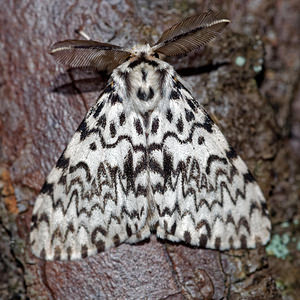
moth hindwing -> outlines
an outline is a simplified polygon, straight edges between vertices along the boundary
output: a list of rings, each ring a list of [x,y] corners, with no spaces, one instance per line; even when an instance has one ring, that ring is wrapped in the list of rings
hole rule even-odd
[[[160,238],[211,249],[252,248],[259,243],[265,244],[269,239],[271,227],[264,197],[258,185],[243,161],[229,145],[217,126],[194,98],[172,66],[162,60],[164,56],[185,54],[203,45],[219,34],[229,21],[223,14],[209,11],[186,19],[164,32],[158,42],[153,45],[138,45],[130,49],[94,41],[68,40],[54,44],[50,52],[58,61],[69,67],[85,67],[112,72],[107,86],[94,106],[90,109],[55,166],[48,176],[37,199],[33,210],[30,239],[33,253],[37,256],[49,260],[59,259],[63,260],[84,258],[124,242],[133,243],[148,238],[153,231]]]

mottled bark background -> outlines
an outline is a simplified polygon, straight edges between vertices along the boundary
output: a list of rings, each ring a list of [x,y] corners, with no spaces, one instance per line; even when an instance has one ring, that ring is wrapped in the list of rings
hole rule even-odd
[[[0,152],[0,299],[289,299],[300,299],[300,214],[299,210],[300,182],[300,57],[299,28],[300,4],[299,0],[205,1],[185,0],[163,1],[130,0],[98,1],[56,1],[2,0],[0,7],[0,115],[1,144]],[[31,212],[37,194],[46,176],[64,148],[89,107],[93,104],[107,80],[106,75],[84,72],[69,72],[57,65],[46,51],[53,42],[69,38],[79,38],[74,30],[82,29],[93,38],[105,42],[128,46],[143,39],[152,42],[168,27],[184,17],[210,8],[225,11],[232,22],[220,37],[206,48],[185,58],[174,58],[170,61],[193,89],[193,93],[211,114],[231,143],[247,163],[257,179],[267,198],[273,225],[272,239],[268,247],[249,251],[222,252],[192,248],[184,245],[159,242],[155,239],[136,246],[124,245],[84,260],[73,262],[44,262],[33,257],[28,248],[28,237]]]

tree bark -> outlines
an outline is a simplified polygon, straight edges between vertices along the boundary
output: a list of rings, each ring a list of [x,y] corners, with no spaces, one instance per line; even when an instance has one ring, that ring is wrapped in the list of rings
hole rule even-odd
[[[94,1],[13,1],[3,0],[0,9],[1,63],[0,95],[1,99],[0,116],[1,143],[0,165],[0,299],[236,299],[287,299],[281,295],[288,295],[294,300],[300,293],[299,283],[300,247],[299,204],[300,188],[300,94],[299,84],[300,66],[299,19],[300,5],[298,0],[226,1],[217,1],[211,6],[209,1],[148,1],[144,0]],[[44,262],[32,256],[28,241],[31,213],[35,199],[44,180],[88,109],[94,103],[107,80],[107,76],[88,72],[69,72],[58,66],[47,52],[50,45],[56,41],[79,38],[74,30],[81,29],[94,39],[123,46],[129,46],[144,39],[151,42],[176,21],[209,8],[225,11],[232,22],[220,37],[207,47],[184,58],[173,57],[170,62],[193,89],[193,94],[212,116],[230,142],[246,162],[266,196],[273,224],[273,237],[268,248],[222,252],[188,247],[183,244],[172,244],[154,239],[137,245],[123,245],[92,257],[74,262]]]

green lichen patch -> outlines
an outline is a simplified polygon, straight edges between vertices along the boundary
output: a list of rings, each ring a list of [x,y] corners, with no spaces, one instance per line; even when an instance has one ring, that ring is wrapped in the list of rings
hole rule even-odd
[[[270,243],[266,248],[268,255],[272,255],[278,257],[276,258],[286,259],[286,258],[289,254],[288,244],[290,240],[289,234],[285,233],[281,236],[278,234],[273,235],[272,239]]]
[[[290,223],[286,221],[287,222],[282,222],[280,226],[282,227],[280,228],[288,228],[290,225]]]
[[[257,73],[261,72],[262,70],[262,66],[260,65],[255,65],[253,68],[253,70]]]
[[[300,240],[299,240],[296,245],[296,248],[299,252],[300,250]]]
[[[242,56],[237,56],[235,60],[235,64],[240,67],[244,66],[246,62],[246,59]]]

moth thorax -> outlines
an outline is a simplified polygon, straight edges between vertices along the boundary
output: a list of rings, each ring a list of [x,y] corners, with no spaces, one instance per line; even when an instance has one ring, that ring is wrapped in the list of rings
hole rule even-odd
[[[131,99],[135,107],[139,112],[144,113],[152,110],[156,108],[160,99],[160,87],[159,85],[160,75],[155,66],[152,66],[147,63],[142,63],[135,67],[129,74],[130,79],[131,83]]]

